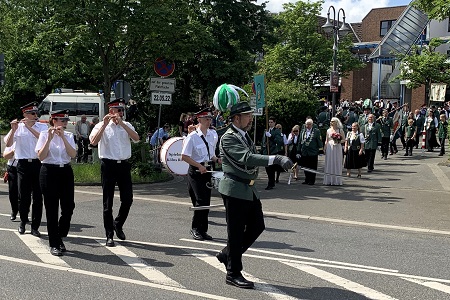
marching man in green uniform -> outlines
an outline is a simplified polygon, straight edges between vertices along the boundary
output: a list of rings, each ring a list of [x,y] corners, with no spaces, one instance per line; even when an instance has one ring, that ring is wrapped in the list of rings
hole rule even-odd
[[[383,157],[385,161],[387,158],[389,150],[389,145],[391,137],[393,134],[393,119],[388,116],[388,111],[386,108],[384,111],[383,109],[382,117],[379,118],[379,123],[381,127],[381,132],[382,136],[381,141],[381,145],[382,159]]]
[[[416,138],[416,126],[414,126],[414,119],[408,119],[408,124],[405,128],[404,132],[406,147],[406,154],[405,152],[404,156],[412,156],[414,141]]]
[[[308,118],[305,122],[305,126],[302,130],[300,134],[300,141],[297,147],[297,152],[300,157],[301,166],[310,169],[317,170],[318,165],[318,161],[319,149],[323,148],[323,143],[321,138],[319,129],[313,127],[313,120]],[[316,173],[314,173],[304,170],[305,180],[302,184],[314,185],[316,177]]]
[[[254,185],[254,181],[258,176],[258,166],[269,166],[275,164],[286,170],[293,167],[293,163],[288,157],[279,155],[266,155],[256,154],[256,148],[247,132],[252,127],[253,109],[245,102],[239,102],[231,107],[230,117],[233,123],[220,139],[219,147],[224,175],[219,184],[219,192],[223,199],[226,210],[227,231],[228,235],[227,246],[216,255],[217,259],[226,266],[227,273],[226,278],[226,283],[241,288],[254,288],[254,283],[245,279],[242,275],[242,255],[254,242],[265,229],[261,202],[257,191]]]
[[[322,143],[324,143],[326,138],[326,133],[330,126],[330,116],[328,111],[328,107],[324,106],[321,109],[321,111],[317,117],[318,129],[319,127]]]
[[[368,172],[372,172],[374,169],[374,161],[376,152],[378,145],[381,141],[381,134],[380,125],[374,122],[374,115],[369,113],[368,117],[368,121],[366,125],[365,124],[362,131],[365,139],[365,144],[364,148],[365,150],[368,169]]]

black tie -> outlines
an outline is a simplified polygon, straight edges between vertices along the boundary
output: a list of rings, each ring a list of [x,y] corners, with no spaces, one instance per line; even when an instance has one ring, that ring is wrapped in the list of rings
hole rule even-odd
[[[247,142],[250,147],[252,145],[252,141],[249,136],[247,132],[245,135],[245,137]]]

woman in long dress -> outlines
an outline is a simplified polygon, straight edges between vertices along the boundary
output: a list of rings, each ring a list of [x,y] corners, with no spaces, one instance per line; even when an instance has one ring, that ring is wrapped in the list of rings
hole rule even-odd
[[[330,122],[330,127],[327,131],[325,144],[324,148],[325,158],[324,176],[323,185],[342,185],[342,177],[343,159],[342,144],[345,140],[344,139],[344,132],[342,128],[342,124],[338,118],[333,117]]]
[[[357,177],[360,178],[361,176],[361,168],[366,167],[367,164],[364,153],[364,146],[365,140],[363,134],[359,132],[359,126],[357,122],[352,124],[352,131],[348,133],[345,141],[344,152],[346,155],[344,166],[347,170],[347,176],[350,177],[351,175],[351,169],[357,169],[358,173]]]

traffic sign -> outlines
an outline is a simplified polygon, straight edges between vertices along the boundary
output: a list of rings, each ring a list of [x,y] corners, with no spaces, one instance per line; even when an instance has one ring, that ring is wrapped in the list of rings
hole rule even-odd
[[[150,90],[153,91],[158,91],[170,93],[175,93],[175,79],[165,78],[151,78],[150,83]]]
[[[151,104],[170,105],[172,104],[172,94],[168,93],[157,92],[153,92],[152,94],[151,92]]]
[[[261,116],[265,113],[263,113],[264,109],[263,107],[259,108],[254,108],[254,110],[253,115],[256,116]]]
[[[165,59],[160,57],[155,60],[154,66],[154,70],[156,73],[157,74],[162,77],[166,77],[172,75],[175,69],[175,63],[170,63],[165,60]]]

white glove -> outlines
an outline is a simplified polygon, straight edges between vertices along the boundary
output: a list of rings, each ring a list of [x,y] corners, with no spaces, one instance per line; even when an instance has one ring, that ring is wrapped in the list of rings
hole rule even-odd
[[[300,154],[296,154],[296,158],[299,159],[301,158],[301,155]]]
[[[265,133],[266,138],[267,137],[271,137],[271,133],[267,131]]]
[[[392,142],[394,137],[391,133],[390,138],[391,143]]]
[[[275,164],[279,165],[285,170],[291,169],[292,168],[294,164],[293,163],[288,157],[280,155],[276,155],[274,159],[273,164]]]

